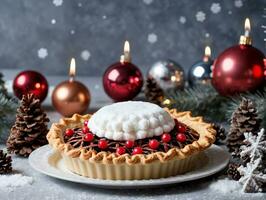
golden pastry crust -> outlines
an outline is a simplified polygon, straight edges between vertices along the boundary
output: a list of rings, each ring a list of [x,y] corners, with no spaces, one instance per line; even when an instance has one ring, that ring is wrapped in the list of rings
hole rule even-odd
[[[204,150],[210,146],[215,140],[216,131],[212,128],[211,124],[205,123],[202,117],[192,117],[190,112],[178,112],[174,109],[171,110],[167,109],[166,110],[172,117],[185,124],[196,131],[199,135],[199,139],[181,149],[176,148],[172,148],[165,152],[157,152],[146,155],[142,154],[132,155],[127,154],[121,155],[117,155],[116,153],[106,152],[103,151],[98,153],[94,150],[88,150],[82,147],[76,148],[73,147],[69,144],[64,142],[63,134],[66,128],[70,128],[79,127],[84,123],[84,121],[89,119],[92,115],[86,115],[82,116],[75,113],[72,118],[65,118],[60,120],[59,123],[54,123],[51,128],[47,136],[50,145],[56,150],[72,158],[79,158],[82,160],[88,160],[91,162],[106,164],[121,164],[125,163],[129,165],[143,163],[141,164],[146,164],[158,161],[163,162],[175,159],[183,159],[188,157],[196,153]]]

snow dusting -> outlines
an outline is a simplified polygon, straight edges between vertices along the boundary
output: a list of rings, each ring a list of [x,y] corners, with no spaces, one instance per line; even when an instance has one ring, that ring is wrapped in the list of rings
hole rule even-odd
[[[206,18],[206,14],[202,11],[198,11],[196,14],[196,16],[195,16],[197,21],[202,22],[204,22]]]
[[[158,38],[156,34],[155,33],[151,33],[148,35],[148,39],[147,39],[149,43],[151,43],[152,44],[157,42]]]
[[[223,194],[232,193],[240,193],[241,189],[241,185],[236,181],[227,179],[220,179],[210,184],[209,188],[212,190],[214,190]]]
[[[211,7],[210,8],[211,12],[215,14],[219,13],[221,10],[221,8],[220,3],[212,3]]]
[[[48,50],[45,48],[40,48],[37,53],[38,53],[38,57],[41,59],[45,59],[48,55]]]
[[[180,16],[179,21],[181,24],[185,24],[186,22],[186,17],[184,16]]]
[[[148,5],[152,3],[154,1],[152,0],[143,0],[144,3]]]
[[[0,188],[9,188],[14,189],[16,187],[20,187],[28,185],[31,185],[33,182],[33,178],[28,176],[24,176],[21,174],[15,174],[11,175],[0,175]]]
[[[63,2],[63,0],[53,0],[53,3],[56,7],[61,6],[62,6]]]
[[[81,53],[80,57],[81,55],[81,57],[84,61],[88,61],[91,56],[90,52],[87,50],[83,50]]]
[[[235,0],[234,3],[235,7],[239,8],[243,6],[243,4],[242,0]]]

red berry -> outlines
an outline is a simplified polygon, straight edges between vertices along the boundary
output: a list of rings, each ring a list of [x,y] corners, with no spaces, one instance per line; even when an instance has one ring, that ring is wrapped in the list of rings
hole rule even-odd
[[[106,140],[102,139],[98,141],[98,147],[101,149],[106,149],[108,146],[108,142]]]
[[[128,148],[132,148],[134,145],[134,141],[132,140],[128,140],[127,142],[126,140],[125,146]]]
[[[177,127],[179,123],[177,119],[174,119],[175,124]]]
[[[178,128],[178,132],[180,133],[184,133],[186,131],[186,127],[184,125],[180,125],[179,123]]]
[[[66,129],[65,134],[66,136],[70,137],[74,134],[74,130],[70,129]]]
[[[90,142],[94,139],[94,135],[91,133],[86,133],[86,135],[84,137],[84,141],[89,142]]]
[[[187,139],[185,134],[181,133],[178,133],[176,137],[176,138],[179,142],[183,142],[182,143],[186,141],[186,139]]]
[[[141,147],[135,147],[133,150],[132,154],[134,155],[138,154],[142,154],[143,151]]]
[[[87,126],[84,126],[82,129],[82,131],[84,134],[89,133],[90,130],[89,129]]]
[[[120,155],[125,154],[126,150],[124,147],[119,147],[116,149],[116,153]]]
[[[157,149],[158,148],[160,144],[156,139],[153,139],[149,141],[149,147],[152,149]]]
[[[164,133],[161,137],[162,141],[166,143],[170,142],[171,140],[171,135],[168,133]]]
[[[85,120],[84,122],[84,126],[87,126],[88,124],[88,120]]]

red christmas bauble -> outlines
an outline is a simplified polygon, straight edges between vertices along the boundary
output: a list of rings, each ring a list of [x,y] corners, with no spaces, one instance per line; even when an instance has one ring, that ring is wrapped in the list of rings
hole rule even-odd
[[[46,97],[48,93],[48,83],[46,79],[43,75],[38,72],[34,71],[23,71],[16,76],[13,82],[13,90],[15,95],[16,95],[20,100],[24,94],[32,93],[36,96],[35,97],[40,99],[40,101],[43,101]]]
[[[141,73],[139,69],[133,64],[129,62],[119,62],[110,66],[105,72],[103,76],[103,84],[105,92],[113,99],[116,101],[125,101],[133,99],[141,90],[143,83],[143,78]]]
[[[220,94],[225,96],[237,94],[243,92],[251,91],[259,88],[265,83],[264,74],[264,62],[265,56],[261,51],[254,47],[250,45],[237,45],[227,49],[218,56],[214,63],[212,83],[215,88]]]

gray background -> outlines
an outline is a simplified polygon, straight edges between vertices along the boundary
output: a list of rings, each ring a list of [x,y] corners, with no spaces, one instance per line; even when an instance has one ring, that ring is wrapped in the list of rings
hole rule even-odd
[[[206,43],[212,47],[214,56],[216,56],[226,48],[238,42],[239,36],[243,31],[244,17],[250,17],[252,25],[253,44],[265,53],[265,41],[266,35],[261,25],[266,25],[266,18],[264,18],[266,4],[266,0],[229,0],[224,1],[214,0],[196,0],[192,1],[180,0],[111,0],[64,0],[60,6],[61,0],[0,0],[0,69],[34,69],[40,71],[46,75],[64,75],[68,73],[68,64],[72,56],[77,58],[78,75],[95,76],[101,76],[107,66],[118,60],[121,53],[124,40],[127,39],[131,42],[133,62],[141,68],[144,73],[155,61],[166,58],[170,58],[181,64],[186,71],[193,63],[201,57]],[[200,10],[206,14],[206,18],[203,22],[196,20],[196,15]],[[42,48],[47,49],[48,55],[44,58],[39,58],[38,51]],[[212,3],[218,3],[221,9],[218,13],[211,11]],[[148,41],[149,34],[157,35],[157,41],[152,43]],[[81,54],[85,50],[90,53],[89,59],[82,59]]]

